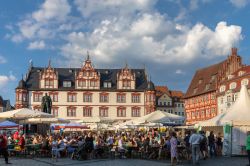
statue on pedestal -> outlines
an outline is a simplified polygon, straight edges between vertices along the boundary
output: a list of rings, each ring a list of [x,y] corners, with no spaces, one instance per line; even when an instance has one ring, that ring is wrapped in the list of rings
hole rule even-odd
[[[46,92],[44,97],[43,95],[41,107],[42,108],[42,112],[48,113],[51,114],[52,102],[51,97],[47,95],[47,94]]]

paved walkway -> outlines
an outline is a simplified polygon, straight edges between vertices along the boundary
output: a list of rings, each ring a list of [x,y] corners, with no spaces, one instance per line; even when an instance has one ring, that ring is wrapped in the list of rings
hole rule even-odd
[[[80,165],[87,166],[170,166],[170,162],[169,160],[165,161],[145,160],[133,159],[126,159],[104,160],[95,160],[79,161],[68,159],[59,159],[57,162],[47,158],[26,159],[18,158],[10,158],[10,162],[12,163],[12,166],[52,166],[50,165],[59,166],[76,166]],[[247,163],[247,158],[245,157],[219,157],[221,158],[209,159],[205,161],[201,161],[200,164],[202,166],[245,166]],[[178,165],[179,166],[187,166],[192,164],[185,162]],[[0,166],[5,165],[4,163],[4,159],[0,157]]]

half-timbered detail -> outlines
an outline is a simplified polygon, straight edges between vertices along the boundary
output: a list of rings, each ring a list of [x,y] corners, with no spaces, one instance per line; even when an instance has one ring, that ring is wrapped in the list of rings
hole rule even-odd
[[[228,78],[232,77],[231,75],[235,72],[240,69],[244,66],[242,63],[241,57],[237,54],[237,49],[232,47],[231,54],[227,59],[217,64],[212,65],[208,67],[197,70],[186,93],[185,98],[185,104],[186,116],[187,116],[186,120],[187,124],[193,124],[205,120],[210,119],[218,114],[219,110],[217,108],[217,99],[216,97],[218,88],[220,92],[221,91],[225,91],[225,86],[221,83]]]
[[[94,67],[90,58],[88,55],[81,68],[54,68],[50,65],[46,68],[30,66],[25,78],[22,82],[25,86],[19,87],[16,90],[17,99],[16,102],[16,106],[33,108],[41,105],[42,98],[46,93],[52,98],[52,113],[60,118],[65,118],[71,120],[78,120],[83,119],[89,116],[94,117],[106,117],[115,121],[121,121],[133,119],[139,116],[143,116],[155,110],[155,94],[154,85],[147,77],[145,69],[130,69],[127,64],[124,68],[114,69],[98,69]],[[41,78],[45,80],[45,78],[53,78],[54,83],[46,83],[47,88],[41,86]],[[55,88],[55,81],[57,78],[57,88]],[[27,95],[27,97],[23,97],[22,93]],[[54,88],[51,88],[53,84]]]

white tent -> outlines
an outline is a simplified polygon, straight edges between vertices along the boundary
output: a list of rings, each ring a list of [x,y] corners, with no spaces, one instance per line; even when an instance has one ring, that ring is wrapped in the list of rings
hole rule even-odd
[[[136,126],[141,124],[150,122],[153,123],[171,123],[171,124],[176,121],[179,121],[184,120],[184,117],[183,117],[176,115],[172,114],[157,110],[149,114],[132,120],[125,122],[119,125],[121,126],[130,125],[134,125]]]
[[[49,118],[54,116],[50,114],[48,114],[43,112],[30,109],[26,108],[20,108],[22,109],[12,110],[14,111],[9,111],[1,113],[0,114],[0,118],[5,119],[10,118],[15,119],[19,119],[36,118]]]
[[[81,123],[107,123],[115,121],[113,120],[108,118],[102,117],[87,117],[81,120],[77,120],[76,122]]]
[[[26,123],[33,124],[31,123],[36,124],[45,124],[60,123],[70,123],[70,121],[62,118],[30,118],[24,121]]]

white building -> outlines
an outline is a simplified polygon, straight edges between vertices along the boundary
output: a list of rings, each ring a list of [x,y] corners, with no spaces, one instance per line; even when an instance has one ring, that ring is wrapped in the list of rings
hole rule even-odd
[[[156,93],[156,109],[158,110],[185,117],[185,111],[184,102],[182,98],[183,98],[184,94],[180,91],[169,90],[167,87],[168,86],[157,86],[155,87]]]
[[[92,65],[89,55],[82,68],[53,68],[49,62],[48,68],[35,67],[31,66],[25,80],[22,79],[16,89],[16,108],[20,108],[27,107],[38,110],[41,110],[41,101],[43,96],[47,93],[51,98],[53,103],[52,112],[55,116],[62,118],[73,120],[80,120],[88,117],[106,117],[115,120],[127,120],[145,115],[155,110],[155,95],[154,84],[148,80],[144,69],[129,69],[127,65],[122,69],[95,69]]]

